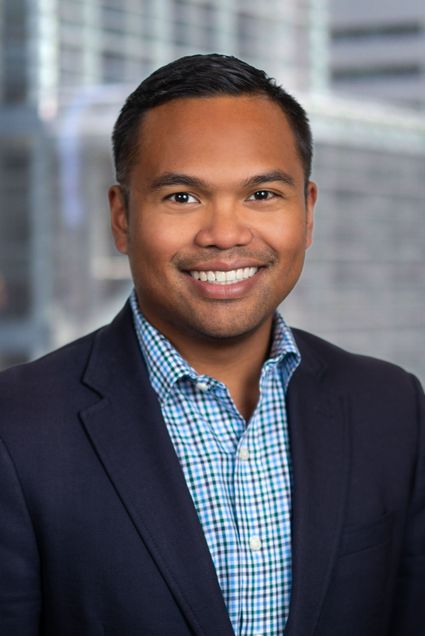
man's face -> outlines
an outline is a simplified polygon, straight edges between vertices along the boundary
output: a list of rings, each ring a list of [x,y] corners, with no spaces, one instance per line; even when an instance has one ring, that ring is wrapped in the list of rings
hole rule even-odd
[[[313,206],[316,198],[316,186],[311,182],[305,195],[303,166],[297,153],[294,136],[280,107],[265,97],[253,96],[176,99],[146,112],[139,133],[138,159],[130,174],[128,209],[125,209],[119,188],[115,185],[109,192],[114,236],[117,249],[128,255],[140,307],[147,319],[176,344],[181,337],[203,339],[226,339],[252,334],[271,320],[275,309],[293,288],[301,272],[306,248],[311,244]]]

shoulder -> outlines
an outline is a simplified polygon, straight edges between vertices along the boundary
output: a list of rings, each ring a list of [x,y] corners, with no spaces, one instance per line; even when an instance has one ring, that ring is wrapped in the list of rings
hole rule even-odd
[[[105,395],[105,391],[112,390],[114,386],[122,384],[123,378],[136,377],[144,379],[140,353],[138,349],[136,336],[132,324],[131,311],[127,303],[111,323],[33,362],[11,368],[0,373],[0,436],[6,431],[20,431],[23,436],[27,429],[45,431],[52,429],[63,430],[72,423],[74,425],[81,412],[97,403]]]
[[[0,432],[11,426],[24,426],[25,422],[43,418],[47,421],[49,413],[56,415],[70,407],[74,402],[79,404],[90,403],[92,392],[85,388],[81,381],[90,357],[97,331],[64,346],[34,361],[5,370],[0,373]]]
[[[288,399],[298,404],[309,399],[320,399],[323,404],[327,403],[335,405],[349,418],[354,447],[359,443],[361,448],[365,441],[372,448],[384,446],[387,450],[391,447],[395,464],[400,456],[414,458],[425,437],[425,398],[423,390],[416,377],[394,364],[369,356],[352,353],[309,333],[294,328],[293,332],[300,351],[302,360],[289,387]],[[380,451],[376,457],[388,456]]]
[[[303,361],[307,367],[315,367],[322,370],[328,380],[337,388],[349,388],[359,391],[376,392],[383,391],[388,394],[392,391],[412,393],[410,392],[420,390],[419,383],[415,377],[399,366],[393,363],[370,356],[351,352],[308,332],[293,327],[292,330]]]
[[[58,378],[70,378],[76,375],[80,375],[91,352],[94,339],[99,330],[67,344],[33,361],[12,367],[0,372],[0,390],[6,387],[10,388],[18,383],[21,388],[28,388],[35,387],[42,383],[51,383],[54,385]]]
[[[110,323],[34,361],[8,369],[0,373],[0,403],[10,395],[15,395],[17,391],[21,398],[26,395],[50,395],[51,399],[65,391],[70,394],[71,387],[81,386],[87,370],[89,366],[97,357],[99,349],[113,352],[98,364],[113,367],[117,352],[133,346],[127,342],[132,339],[132,324],[131,311],[127,302],[123,308]]]

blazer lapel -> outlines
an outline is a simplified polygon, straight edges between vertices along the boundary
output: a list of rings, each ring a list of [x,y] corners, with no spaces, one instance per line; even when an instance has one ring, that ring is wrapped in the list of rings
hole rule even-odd
[[[81,414],[87,432],[108,475],[141,537],[167,582],[171,591],[195,634],[207,636],[231,636],[233,632],[203,532],[155,395],[150,387],[132,324],[131,312],[128,305],[110,326],[99,332],[84,381],[102,396],[101,400]]]
[[[291,381],[288,393],[288,412],[293,468],[293,526],[292,530],[293,566],[293,587],[286,636],[309,636],[313,634],[329,582],[339,543],[347,492],[349,469],[349,441],[347,415],[343,400],[338,396],[326,391],[325,369],[304,350],[299,342],[303,362]]]

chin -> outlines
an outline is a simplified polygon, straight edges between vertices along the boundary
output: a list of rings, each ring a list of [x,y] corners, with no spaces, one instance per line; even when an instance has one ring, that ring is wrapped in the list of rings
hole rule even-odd
[[[259,329],[270,316],[267,316],[248,321],[240,317],[235,317],[230,320],[215,320],[192,322],[192,332],[199,337],[210,340],[236,340],[241,339],[252,334]]]

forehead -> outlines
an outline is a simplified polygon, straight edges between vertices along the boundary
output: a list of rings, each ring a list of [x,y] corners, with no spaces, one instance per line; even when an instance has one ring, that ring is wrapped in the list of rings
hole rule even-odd
[[[173,100],[150,110],[145,114],[138,130],[138,158],[135,168],[143,168],[143,172],[183,171],[198,172],[204,170],[212,170],[220,165],[232,172],[247,170],[249,165],[258,164],[258,168],[281,168],[303,174],[301,161],[298,155],[294,134],[283,111],[278,104],[264,96],[217,96],[202,98],[182,98]]]

